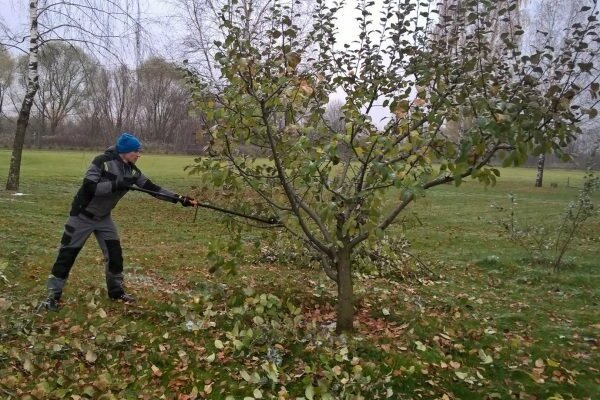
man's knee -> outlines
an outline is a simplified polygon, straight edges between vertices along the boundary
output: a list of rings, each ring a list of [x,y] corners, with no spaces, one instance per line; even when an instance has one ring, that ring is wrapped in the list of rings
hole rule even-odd
[[[63,279],[67,279],[72,266],[74,263],[77,256],[81,249],[82,248],[61,248],[58,255],[55,263],[52,269],[52,275],[58,278]]]
[[[106,240],[106,245],[108,256],[108,271],[114,274],[120,274],[123,270],[123,262],[122,249],[119,240]]]

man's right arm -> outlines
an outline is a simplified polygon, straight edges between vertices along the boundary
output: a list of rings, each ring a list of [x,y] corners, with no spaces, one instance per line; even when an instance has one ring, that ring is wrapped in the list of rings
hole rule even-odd
[[[83,181],[83,189],[86,195],[90,197],[97,196],[105,196],[109,195],[115,191],[115,180],[111,180],[100,182],[103,172],[106,174],[104,167],[104,163],[108,159],[103,155],[101,155],[96,157],[86,171]]]

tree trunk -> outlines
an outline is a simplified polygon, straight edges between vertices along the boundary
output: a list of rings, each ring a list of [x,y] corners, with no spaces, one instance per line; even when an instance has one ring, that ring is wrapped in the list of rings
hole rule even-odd
[[[353,330],[354,307],[353,298],[353,288],[351,262],[350,250],[342,250],[338,255],[337,265],[338,291],[337,317],[336,330],[339,333]]]
[[[542,187],[543,185],[543,178],[545,159],[545,154],[541,154],[538,159],[537,167],[537,171],[535,183],[535,187]]]
[[[38,62],[38,0],[30,0],[30,42],[29,53],[28,76],[26,93],[20,110],[16,128],[15,135],[6,186],[6,190],[18,190],[19,186],[21,160],[23,147],[27,128],[31,111],[36,93],[39,87]]]

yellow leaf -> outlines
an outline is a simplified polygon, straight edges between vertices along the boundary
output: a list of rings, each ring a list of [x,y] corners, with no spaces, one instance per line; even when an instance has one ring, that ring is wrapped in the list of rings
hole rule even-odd
[[[313,95],[311,94],[315,91],[313,89],[308,82],[309,81],[303,80],[301,81],[300,82],[300,86],[299,86],[301,91],[308,96]]]
[[[546,362],[549,367],[558,367],[560,366],[560,362],[558,362],[552,359],[547,359]]]
[[[107,315],[105,311],[101,308],[98,310],[98,314],[102,319],[103,317],[103,319],[107,317]]]
[[[285,55],[286,60],[291,68],[294,68],[300,63],[301,59],[300,55],[297,54],[299,53],[291,52]]]
[[[414,105],[418,106],[422,106],[426,104],[426,101],[420,98],[416,98],[414,101]]]

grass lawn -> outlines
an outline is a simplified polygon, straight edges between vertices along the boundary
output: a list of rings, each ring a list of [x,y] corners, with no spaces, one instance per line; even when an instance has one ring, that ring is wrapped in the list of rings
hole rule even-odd
[[[56,314],[36,308],[45,297],[45,285],[73,196],[95,152],[24,151],[19,197],[0,189],[0,398],[41,399],[270,399],[600,399],[600,218],[591,219],[576,237],[567,255],[564,271],[556,275],[528,249],[512,242],[497,222],[510,214],[509,192],[517,198],[515,213],[519,225],[556,227],[568,202],[575,199],[583,178],[582,171],[550,170],[545,173],[546,188],[533,188],[534,169],[503,169],[498,185],[487,189],[474,182],[437,187],[418,200],[391,229],[391,235],[406,235],[412,252],[434,272],[433,276],[410,260],[393,280],[358,274],[355,281],[357,304],[356,333],[339,336],[333,332],[335,287],[315,265],[282,258],[278,262],[260,255],[274,231],[257,229],[245,232],[244,261],[235,275],[209,272],[212,245],[227,243],[231,230],[222,216],[201,208],[193,224],[194,211],[137,193],[129,193],[112,213],[120,229],[125,258],[127,288],[139,300],[134,306],[107,301],[101,254],[93,237],[79,255],[64,294],[64,307]],[[182,170],[194,157],[144,154],[137,165],[156,183],[184,194],[201,182]],[[0,149],[0,183],[5,184],[10,152]]]

